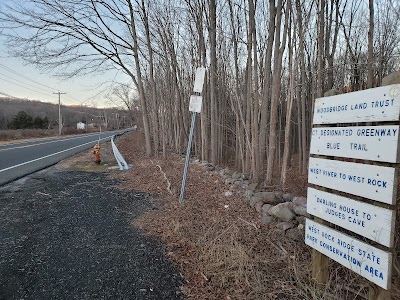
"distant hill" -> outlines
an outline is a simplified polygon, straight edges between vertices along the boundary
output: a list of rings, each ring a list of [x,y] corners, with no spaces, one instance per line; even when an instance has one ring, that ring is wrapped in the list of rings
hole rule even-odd
[[[102,109],[91,107],[71,105],[73,106],[67,106],[61,105],[61,111],[64,127],[76,127],[76,123],[81,122],[97,125],[101,123],[103,124],[107,124],[108,129],[112,129],[120,127],[130,127],[134,121],[129,115],[128,112],[119,108],[110,108]],[[18,99],[8,97],[0,97],[0,130],[4,130],[9,129],[10,122],[19,111],[23,111],[25,112],[34,118],[38,116],[42,118],[47,117],[50,122],[51,126],[58,126],[58,105],[34,100]]]

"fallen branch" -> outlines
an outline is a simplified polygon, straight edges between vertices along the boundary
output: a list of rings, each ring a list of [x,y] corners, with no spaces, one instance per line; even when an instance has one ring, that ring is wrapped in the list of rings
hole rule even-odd
[[[249,225],[254,227],[257,231],[259,230],[255,224],[251,222],[249,222],[239,217],[238,219]]]
[[[172,191],[171,190],[171,183],[168,179],[165,172],[162,169],[160,165],[156,165],[159,169],[161,173],[162,173],[164,177],[167,182],[167,189],[170,194],[173,195]],[[154,166],[154,163],[151,159],[150,161]]]

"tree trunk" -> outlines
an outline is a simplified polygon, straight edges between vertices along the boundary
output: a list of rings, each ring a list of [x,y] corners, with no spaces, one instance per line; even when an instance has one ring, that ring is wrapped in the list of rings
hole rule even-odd
[[[272,53],[274,41],[276,10],[274,1],[270,1],[269,14],[268,38],[265,56],[264,63],[264,80],[262,97],[261,110],[260,132],[259,139],[259,162],[260,174],[264,169],[264,164],[267,151],[266,147],[267,141],[267,135],[268,113],[268,106],[271,93],[270,85],[271,75],[271,69]]]
[[[149,78],[151,87],[151,96],[153,104],[153,114],[152,112],[153,120],[153,136],[154,152],[155,156],[158,156],[159,148],[159,130],[158,103],[156,93],[156,86],[154,78],[154,67],[153,54],[153,50],[151,46],[150,33],[149,23],[145,5],[144,0],[142,0],[142,4],[143,20],[145,28],[146,38],[146,44],[148,49],[149,57],[149,70],[150,74]]]
[[[210,103],[211,107],[210,111],[211,115],[211,163],[215,165],[217,164],[218,145],[217,134],[217,129],[216,118],[217,112],[216,91],[217,69],[216,46],[216,0],[210,0],[209,5],[209,14],[210,24],[209,29],[210,51]]]
[[[267,167],[266,182],[268,185],[272,184],[273,170],[274,164],[277,145],[277,134],[276,130],[277,126],[278,108],[278,103],[280,98],[281,88],[281,81],[282,59],[283,53],[286,45],[286,41],[288,18],[288,8],[286,9],[285,16],[285,23],[283,35],[283,40],[282,45],[280,41],[281,39],[281,34],[282,4],[282,0],[278,0],[277,10],[276,25],[275,36],[274,59],[274,74],[272,86],[271,109],[270,125],[269,140],[269,145],[267,163]],[[289,7],[290,3],[287,4]],[[270,1],[271,3],[275,1]]]
[[[294,93],[295,93],[294,88],[293,60],[293,49],[296,45],[296,23],[294,23],[293,34],[290,27],[289,31],[292,36],[288,41],[289,69],[289,74],[288,95],[286,113],[285,131],[284,142],[284,147],[283,160],[281,174],[281,184],[283,188],[286,184],[287,174],[287,170],[289,162],[290,152],[290,146],[291,124],[291,119],[293,103]],[[290,10],[290,11],[292,15],[292,10]]]
[[[130,13],[130,20],[131,32],[133,43],[133,47],[132,47],[136,70],[137,84],[138,87],[141,106],[143,122],[144,132],[145,136],[146,152],[147,156],[151,156],[152,152],[150,133],[149,123],[147,110],[147,106],[144,91],[141,70],[139,59],[138,48],[138,41],[136,32],[136,28],[134,16],[134,9],[132,5],[131,1],[127,0],[128,5]]]
[[[369,0],[369,21],[368,42],[368,67],[367,84],[367,88],[372,88],[373,86],[373,49],[374,29],[374,5],[373,0]]]

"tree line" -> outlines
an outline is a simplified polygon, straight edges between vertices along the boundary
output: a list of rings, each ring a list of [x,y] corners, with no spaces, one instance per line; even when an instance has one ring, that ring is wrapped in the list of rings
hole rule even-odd
[[[8,98],[0,98],[0,130],[38,128],[46,129],[58,127],[58,105],[45,102],[24,99]],[[135,108],[129,113],[119,107],[105,108],[98,108],[86,106],[74,105],[66,106],[61,104],[61,112],[63,127],[68,128],[76,128],[78,122],[83,122],[97,128],[102,124],[102,129],[116,129],[130,127],[141,124],[140,119],[140,114]],[[118,104],[117,99],[112,102]]]
[[[202,159],[214,164],[231,163],[239,170],[250,175],[254,181],[271,184],[276,176],[282,185],[286,184],[288,169],[293,157],[297,158],[299,171],[305,173],[308,153],[314,100],[330,89],[346,92],[379,86],[384,76],[398,69],[400,60],[399,37],[400,6],[393,0],[372,1],[354,0],[173,0],[36,0],[26,2],[26,6],[15,3],[0,12],[0,22],[9,48],[17,56],[44,69],[57,70],[66,77],[114,68],[128,75],[136,92],[141,112],[148,155],[166,154],[169,149],[181,153],[186,148],[190,119],[188,107],[196,67],[207,66],[207,76],[203,94],[203,107],[194,137],[194,152]],[[17,27],[24,28],[20,33]]]
[[[11,122],[8,124],[8,128],[11,129],[47,129],[49,125],[50,125],[49,120],[46,115],[43,119],[39,116],[33,117],[24,111],[19,111],[13,118]]]

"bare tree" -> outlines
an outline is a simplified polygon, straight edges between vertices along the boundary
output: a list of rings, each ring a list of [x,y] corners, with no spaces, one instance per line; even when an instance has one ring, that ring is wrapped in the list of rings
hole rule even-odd
[[[56,0],[52,1],[42,0],[29,0],[21,4],[16,3],[7,6],[6,10],[0,12],[0,20],[3,32],[7,39],[7,44],[13,54],[29,63],[48,70],[57,70],[60,76],[69,77],[112,69],[120,69],[128,75],[139,90],[146,143],[146,153],[151,156],[150,134],[146,100],[144,92],[139,57],[139,47],[136,29],[134,7],[130,0],[101,1],[83,0]],[[135,68],[130,64],[133,58],[135,62]],[[119,26],[112,26],[117,22]]]

